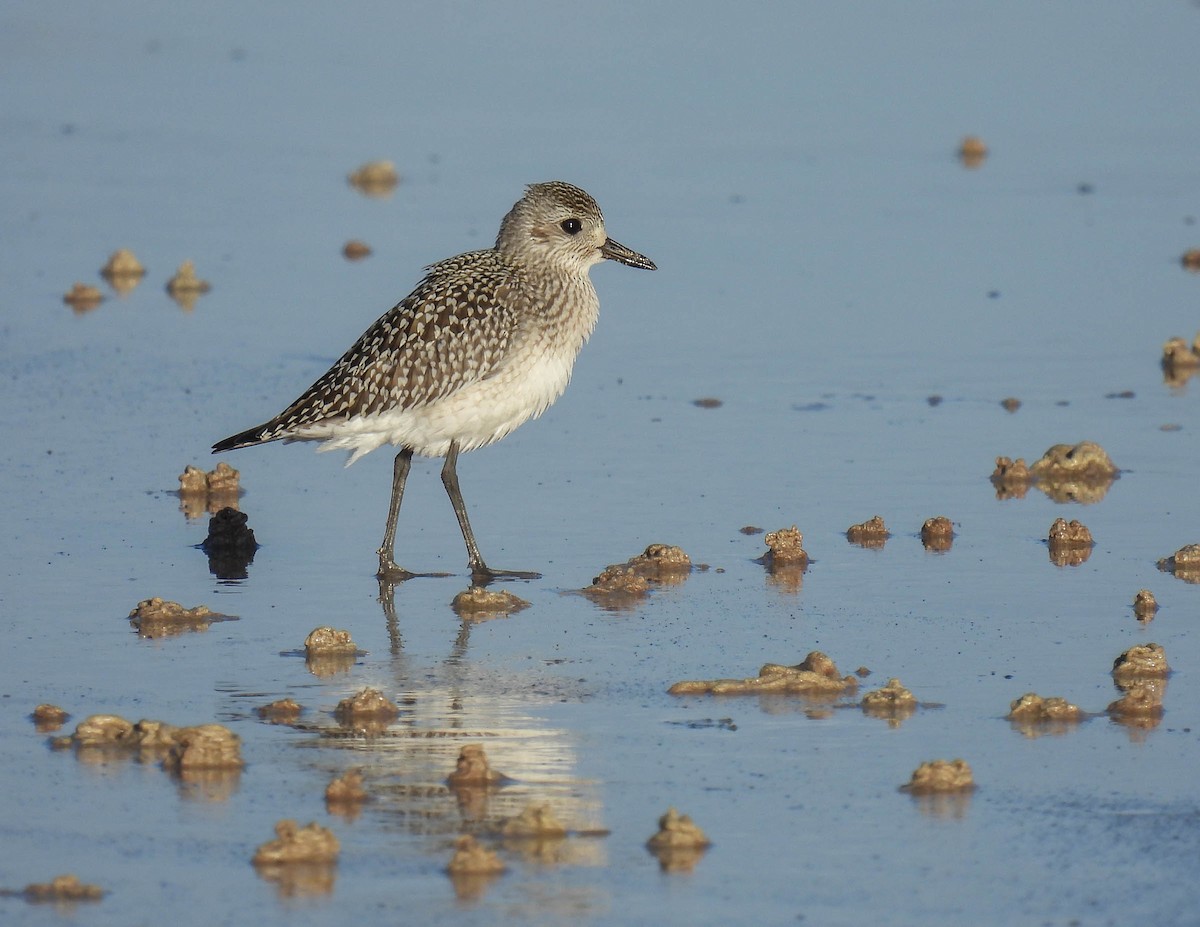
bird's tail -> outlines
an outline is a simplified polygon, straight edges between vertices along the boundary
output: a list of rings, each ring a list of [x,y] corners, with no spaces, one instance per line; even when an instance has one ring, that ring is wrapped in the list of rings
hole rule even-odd
[[[226,438],[212,445],[212,454],[220,453],[231,450],[263,443],[278,439],[274,436],[270,436],[269,423],[260,425]]]

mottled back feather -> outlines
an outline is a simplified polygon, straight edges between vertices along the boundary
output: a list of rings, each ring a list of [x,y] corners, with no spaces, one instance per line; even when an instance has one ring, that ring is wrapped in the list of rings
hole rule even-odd
[[[259,429],[254,444],[290,437],[313,425],[335,423],[396,408],[416,408],[443,398],[468,384],[488,377],[505,355],[526,296],[523,272],[498,252],[491,250],[462,254],[430,266],[415,291],[376,321],[342,357],[289,407]]]

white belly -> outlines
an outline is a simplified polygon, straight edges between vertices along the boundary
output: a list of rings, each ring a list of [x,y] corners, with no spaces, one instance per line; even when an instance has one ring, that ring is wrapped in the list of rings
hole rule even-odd
[[[511,361],[489,378],[473,383],[444,398],[417,408],[391,411],[345,420],[333,426],[315,427],[302,439],[323,441],[318,451],[347,450],[352,452],[347,465],[380,446],[390,444],[409,448],[419,455],[431,457],[446,456],[452,441],[458,441],[460,451],[469,451],[497,441],[525,422],[540,415],[562,394],[569,382],[576,352],[541,352],[535,356],[515,354]]]

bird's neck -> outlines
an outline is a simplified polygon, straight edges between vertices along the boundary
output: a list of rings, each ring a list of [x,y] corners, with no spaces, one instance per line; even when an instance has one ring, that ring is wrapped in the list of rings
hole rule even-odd
[[[555,338],[561,345],[578,351],[588,339],[597,321],[599,308],[598,297],[588,274],[586,270],[578,273],[533,274],[529,277],[530,292],[538,317],[555,332]]]

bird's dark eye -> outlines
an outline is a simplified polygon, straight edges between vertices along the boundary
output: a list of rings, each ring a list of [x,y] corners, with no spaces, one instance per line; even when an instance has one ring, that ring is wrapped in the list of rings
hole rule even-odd
[[[569,235],[574,235],[581,231],[582,225],[580,221],[576,218],[569,218],[560,223],[560,227]]]

